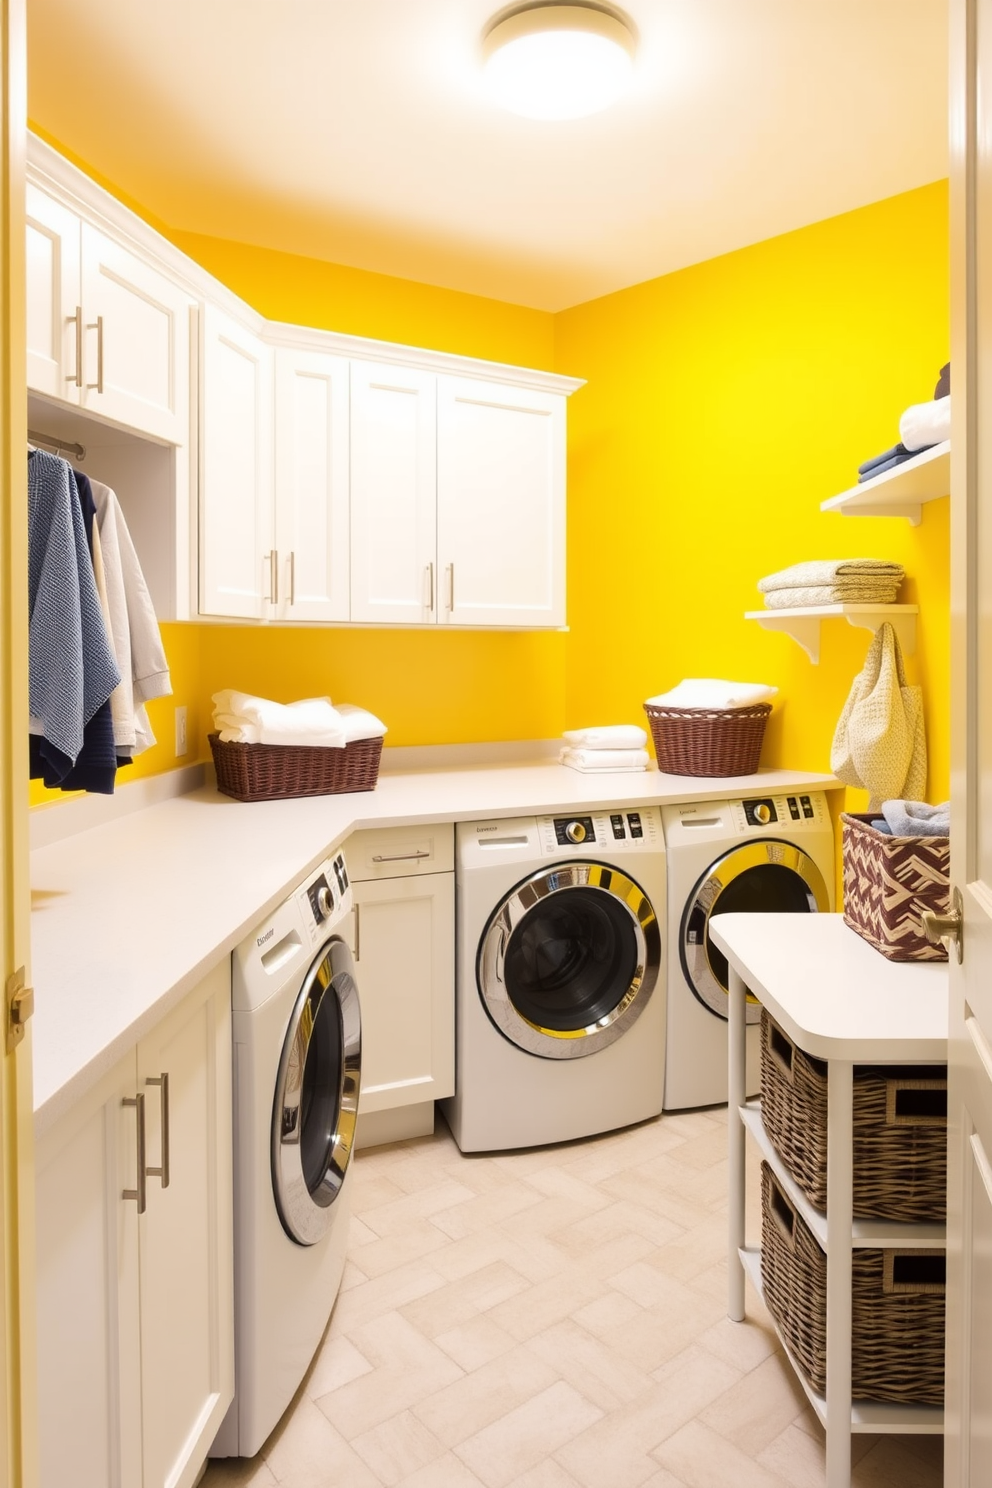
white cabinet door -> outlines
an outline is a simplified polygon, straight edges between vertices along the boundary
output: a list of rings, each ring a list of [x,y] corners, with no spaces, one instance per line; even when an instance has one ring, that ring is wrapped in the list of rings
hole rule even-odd
[[[136,1061],[133,1051],[37,1143],[37,1340],[41,1488],[140,1488],[142,1480],[139,1291],[139,1221],[135,1198],[123,1198],[123,1190],[137,1191]]]
[[[275,521],[278,582],[277,616],[282,619],[305,621],[340,621],[349,619],[349,362],[343,357],[279,348],[275,354]]]
[[[538,627],[564,625],[565,489],[565,396],[442,375],[438,380],[438,560],[441,586],[439,618],[442,623]]]
[[[204,614],[254,620],[268,614],[279,583],[272,546],[273,473],[272,468],[272,353],[259,338],[209,303],[203,312],[200,451],[200,610]]]
[[[192,301],[180,288],[118,243],[84,221],[81,240],[81,268],[84,339],[82,404],[101,416],[175,445],[188,446],[190,427],[190,316]]]
[[[354,948],[362,1018],[362,1079],[360,1113],[379,1111],[443,1098],[454,1092],[454,874],[442,874],[353,883],[355,910]]]
[[[351,619],[392,623],[431,623],[437,614],[436,529],[436,376],[407,367],[353,362],[351,370],[351,513],[352,539]]]
[[[32,184],[26,187],[26,284],[27,388],[69,402],[79,402],[82,381],[82,338],[83,314],[80,302],[80,218]]]
[[[141,1368],[143,1412],[144,1488],[185,1488],[194,1483],[233,1394],[233,1270],[230,962],[226,961],[138,1046],[138,1082],[145,1095],[147,1120],[148,1208],[142,1222],[140,1260]]]

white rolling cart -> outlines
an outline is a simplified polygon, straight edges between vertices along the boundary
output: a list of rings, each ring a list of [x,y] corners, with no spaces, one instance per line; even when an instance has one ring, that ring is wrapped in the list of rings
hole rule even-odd
[[[826,1330],[826,1398],[815,1392],[797,1367],[796,1372],[814,1410],[826,1430],[826,1488],[851,1488],[851,1433],[941,1433],[944,1411],[934,1407],[853,1401],[851,1392],[852,1254],[853,1247],[939,1248],[946,1242],[944,1225],[853,1219],[853,1071],[855,1065],[945,1063],[947,1058],[948,978],[945,963],[890,963],[846,926],[841,915],[727,914],[712,921],[711,937],[729,961],[729,1317],[744,1321],[746,1274],[762,1293],[760,1250],[745,1244],[745,1135],[749,1132],[788,1198],[807,1223],[827,1257]],[[745,994],[749,989],[798,1047],[828,1064],[827,1215],[815,1211],[776,1153],[762,1125],[760,1102],[745,1099]]]

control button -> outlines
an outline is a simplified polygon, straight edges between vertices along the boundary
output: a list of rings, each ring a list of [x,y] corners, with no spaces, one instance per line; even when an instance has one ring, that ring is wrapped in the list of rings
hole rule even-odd
[[[771,809],[766,803],[759,803],[754,810],[754,818],[759,824],[766,825],[771,821],[772,813]]]
[[[743,801],[745,816],[749,826],[765,826],[778,820],[777,812],[773,801],[769,798],[755,800]]]
[[[792,820],[798,820],[802,817],[797,798],[791,796],[787,798],[787,802]]]
[[[614,839],[625,839],[626,833],[624,822],[624,818],[621,813],[611,814],[610,818]]]
[[[565,834],[569,841],[577,844],[585,841],[587,834],[586,828],[582,821],[576,820],[568,823],[565,829]]]
[[[812,819],[816,816],[809,796],[805,795],[800,798],[804,819]]]
[[[639,812],[629,812],[627,816],[630,832],[631,839],[638,839],[643,838],[643,829]]]
[[[554,821],[555,834],[557,843],[562,846],[577,845],[587,841],[596,841],[596,829],[592,816],[582,818],[558,819]]]
[[[317,908],[321,918],[328,918],[334,907],[333,895],[330,888],[325,884],[318,889],[316,900]]]

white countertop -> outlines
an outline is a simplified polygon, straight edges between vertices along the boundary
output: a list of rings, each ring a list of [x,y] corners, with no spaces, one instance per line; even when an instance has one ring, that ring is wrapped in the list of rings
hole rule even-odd
[[[162,802],[40,848],[31,854],[34,1100],[37,1130],[45,1130],[108,1070],[331,851],[357,829],[601,809],[621,804],[666,804],[838,786],[833,776],[773,770],[727,780],[699,779],[658,773],[583,775],[552,762],[382,775],[374,792],[248,804],[234,802],[208,787]]]
[[[806,915],[729,913],[711,919],[710,936],[748,986],[792,1040],[813,1057],[859,1062],[945,1062],[947,1058],[948,1015],[948,968],[945,962],[890,962],[845,924],[841,914]]]

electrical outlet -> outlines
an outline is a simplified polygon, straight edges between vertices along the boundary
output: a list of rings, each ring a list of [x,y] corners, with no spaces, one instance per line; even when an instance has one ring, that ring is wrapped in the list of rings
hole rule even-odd
[[[187,750],[187,706],[177,706],[174,711],[175,715],[175,751],[176,757],[186,756]]]

